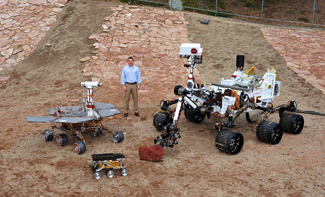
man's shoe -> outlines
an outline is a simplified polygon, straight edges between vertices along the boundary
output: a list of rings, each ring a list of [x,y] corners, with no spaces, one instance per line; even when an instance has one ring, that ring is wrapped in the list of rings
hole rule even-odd
[[[126,113],[125,112],[124,117],[127,117],[128,115],[128,113]]]
[[[135,114],[138,118],[139,114],[137,111]]]

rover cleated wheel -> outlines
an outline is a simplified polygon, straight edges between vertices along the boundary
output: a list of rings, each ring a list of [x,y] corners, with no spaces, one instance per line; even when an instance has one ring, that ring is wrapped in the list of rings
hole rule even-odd
[[[280,142],[283,135],[283,131],[281,125],[273,122],[266,121],[262,121],[257,127],[256,134],[258,139],[262,142],[272,144],[277,144]]]
[[[83,154],[86,150],[86,144],[82,141],[76,141],[78,142],[74,143],[73,148],[74,152],[78,154]]]
[[[155,116],[154,115],[153,123],[154,127],[159,131],[162,131],[167,124],[169,123],[168,119],[169,113],[167,112],[157,112]]]
[[[124,134],[120,131],[115,132],[112,136],[113,142],[118,143],[122,142],[124,139]]]
[[[282,127],[284,132],[292,134],[297,134],[301,133],[302,130],[304,126],[304,120],[303,116],[302,116],[298,114],[293,114],[285,113],[287,114],[283,114],[280,118],[280,123],[279,123]]]
[[[201,114],[197,115],[195,114],[195,110],[194,110],[189,106],[187,106],[186,105],[184,114],[187,119],[191,122],[200,123],[205,119],[206,115],[204,114],[205,115]]]
[[[64,146],[68,144],[68,136],[65,134],[60,134],[56,137],[56,141],[57,145],[62,146]]]
[[[252,123],[254,123],[258,121],[261,114],[265,112],[258,110],[252,110],[254,111],[246,112],[246,118],[247,122]]]
[[[235,132],[223,130],[222,130],[217,134],[215,142],[216,146],[220,151],[233,155],[238,154],[241,150],[243,146],[244,142],[244,140],[243,136],[239,132]]]
[[[91,130],[91,132],[92,136],[96,137],[100,137],[98,136],[102,135],[102,129],[97,129],[97,131],[95,130]]]
[[[107,177],[109,178],[113,178],[115,174],[113,170],[108,170],[107,173]]]
[[[43,140],[46,142],[53,140],[53,131],[51,130],[44,130],[41,135]]]
[[[127,176],[128,175],[128,171],[125,167],[122,171],[121,169],[121,175],[123,176]]]

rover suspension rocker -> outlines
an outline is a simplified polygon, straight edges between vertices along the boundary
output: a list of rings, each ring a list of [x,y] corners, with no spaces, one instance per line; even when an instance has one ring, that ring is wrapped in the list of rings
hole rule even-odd
[[[179,58],[186,58],[188,63],[184,65],[188,70],[188,78],[186,88],[178,85],[174,88],[174,92],[179,98],[172,100],[163,99],[160,105],[162,111],[157,113],[154,117],[153,121],[154,127],[162,133],[154,141],[154,143],[163,147],[173,147],[174,144],[178,144],[178,140],[181,136],[179,132],[178,123],[181,112],[184,110],[185,117],[190,121],[196,123],[201,123],[206,117],[215,116],[221,118],[227,117],[227,122],[216,122],[215,127],[217,134],[215,141],[216,147],[221,151],[230,154],[238,154],[241,150],[244,143],[244,139],[241,133],[224,128],[233,128],[236,126],[235,121],[241,114],[246,113],[246,120],[250,123],[257,123],[256,128],[256,136],[262,142],[270,144],[278,144],[282,138],[284,132],[294,134],[298,134],[302,131],[304,124],[304,118],[300,115],[291,112],[299,111],[295,101],[291,100],[284,104],[276,107],[273,106],[274,96],[280,96],[280,89],[281,83],[277,71],[273,68],[265,73],[264,76],[256,76],[254,70],[254,66],[245,73],[243,72],[244,64],[244,55],[238,55],[237,58],[236,70],[232,75],[230,79],[221,79],[220,84],[195,84],[193,69],[196,64],[201,64],[203,57],[203,48],[198,44],[181,44]],[[278,123],[267,121],[268,117],[275,112],[279,112],[280,121]],[[176,104],[174,111],[170,106]]]
[[[60,107],[52,109],[48,108],[49,116],[51,117],[27,117],[27,122],[40,122],[44,123],[47,122],[58,123],[62,125],[60,127],[54,126],[50,130],[46,130],[41,133],[42,139],[46,142],[53,140],[55,134],[56,143],[60,146],[64,146],[68,144],[68,134],[71,132],[77,136],[81,140],[73,143],[73,149],[75,153],[79,154],[83,154],[86,150],[85,138],[83,137],[82,133],[89,131],[95,137],[99,137],[102,133],[103,130],[107,130],[109,132],[113,134],[112,137],[114,142],[118,143],[124,141],[124,134],[120,131],[114,132],[104,127],[102,123],[103,118],[113,116],[121,113],[113,104],[102,103],[98,102],[93,102],[93,88],[102,86],[102,84],[98,82],[80,82],[83,89],[83,99],[82,106],[68,106]],[[87,100],[85,100],[85,88],[87,92]]]

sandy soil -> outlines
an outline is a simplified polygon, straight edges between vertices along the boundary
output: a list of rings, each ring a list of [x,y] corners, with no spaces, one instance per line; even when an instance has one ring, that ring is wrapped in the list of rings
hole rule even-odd
[[[157,133],[152,124],[153,115],[159,110],[158,103],[141,104],[140,113],[146,120],[134,117],[128,120],[118,116],[105,120],[104,125],[113,130],[120,130],[127,133],[125,143],[117,144],[112,142],[111,135],[106,133],[96,139],[86,133],[87,151],[82,155],[77,155],[71,150],[76,138],[71,136],[68,146],[58,147],[54,141],[46,143],[41,140],[40,133],[45,129],[50,128],[51,124],[31,124],[26,122],[25,116],[46,115],[48,107],[71,104],[71,100],[81,98],[80,81],[91,79],[82,75],[81,70],[84,66],[80,64],[79,59],[89,55],[93,49],[88,38],[91,34],[101,32],[101,22],[109,13],[109,7],[116,4],[100,2],[89,2],[85,4],[75,0],[67,4],[52,27],[35,52],[19,64],[19,68],[13,79],[0,89],[2,100],[0,114],[1,119],[0,136],[2,140],[0,147],[0,196],[56,196],[60,195],[71,196],[101,195],[108,196],[321,196],[325,194],[324,146],[325,136],[323,129],[325,125],[322,117],[304,115],[305,127],[302,133],[298,135],[285,134],[278,145],[272,146],[259,142],[255,135],[255,125],[249,125],[243,117],[238,118],[236,130],[241,132],[246,140],[243,149],[238,155],[230,156],[218,151],[214,144],[216,133],[214,129],[215,118],[207,119],[201,124],[190,123],[182,116],[179,125],[182,135],[178,145],[173,149],[169,149],[161,162],[155,163],[140,161],[137,152],[139,147],[153,145],[153,140]],[[259,29],[260,26],[211,17],[210,25],[204,26],[198,22],[207,16],[190,13],[185,16],[189,24],[189,37],[192,42],[200,42],[205,49],[204,56],[204,64],[197,66],[203,83],[218,82],[220,77],[229,77],[235,68],[236,53],[246,55],[245,71],[253,64],[257,66],[256,73],[262,75],[268,68],[275,67],[279,72],[282,81],[281,95],[274,104],[281,104],[293,98],[297,100],[299,108],[303,110],[321,110],[325,103],[323,94],[287,68],[284,61],[274,49],[267,43]],[[126,178],[118,174],[113,179],[103,178],[96,181],[86,161],[93,153],[122,152],[125,144],[125,163],[130,173]],[[109,102],[110,97],[96,94],[101,102]],[[273,115],[270,120],[278,122],[277,116]],[[50,43],[52,47],[46,48],[45,43]]]

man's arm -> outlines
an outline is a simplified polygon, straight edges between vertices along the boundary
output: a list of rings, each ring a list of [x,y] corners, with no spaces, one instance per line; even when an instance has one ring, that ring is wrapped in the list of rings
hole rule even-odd
[[[138,85],[137,89],[139,90],[140,89],[140,85],[142,81],[141,82],[141,78],[140,69],[138,69],[137,76],[137,81],[138,79],[137,83],[138,81]]]
[[[123,89],[126,91],[125,81],[125,77],[124,68],[122,69],[121,78],[121,84],[123,85]]]

